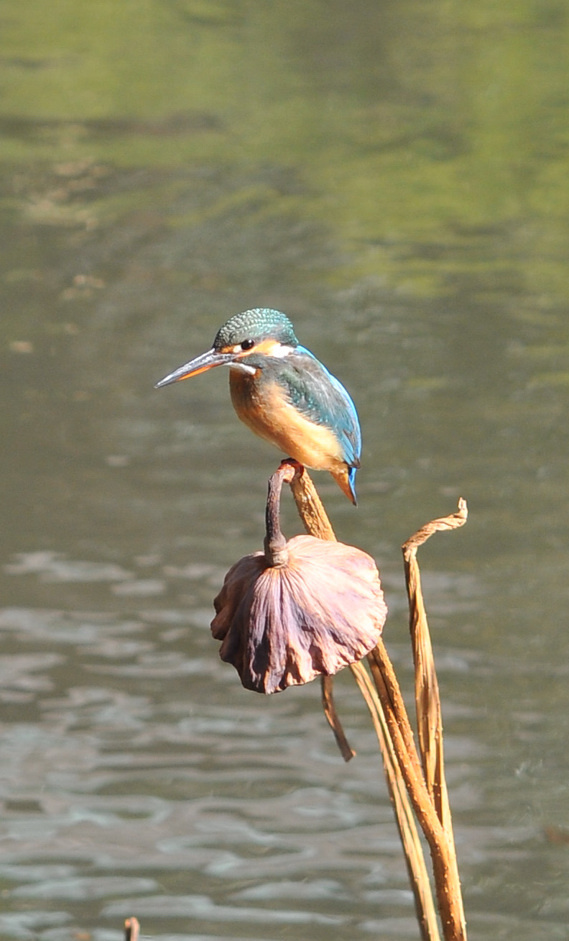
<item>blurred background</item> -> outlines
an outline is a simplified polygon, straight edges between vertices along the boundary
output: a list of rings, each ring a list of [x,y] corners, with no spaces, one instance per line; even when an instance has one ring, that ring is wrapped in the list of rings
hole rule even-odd
[[[443,699],[449,784],[471,941],[567,941],[569,918],[567,457],[569,389],[569,9],[561,0],[450,3],[443,0],[97,0],[4,0],[0,12],[0,425],[2,473],[0,571],[0,936],[4,939],[107,941],[120,937],[123,918],[138,915],[145,936],[163,941],[356,941],[418,938],[413,905],[370,722],[349,675],[336,681],[338,706],[357,758],[344,766],[320,709],[318,682],[268,698],[244,691],[208,633],[213,600],[231,563],[261,546],[266,482],[280,456],[236,420],[221,369],[157,393],[153,382],[210,345],[217,328],[231,315],[251,306],[276,306],[290,315],[300,338],[348,386],[360,412],[364,441],[356,511],[326,474],[314,476],[339,537],[375,555],[391,609],[384,636],[404,688],[412,689],[400,544],[426,520],[452,512],[463,495],[472,513],[464,530],[436,536],[420,554]],[[301,531],[294,509],[285,499],[287,535]]]

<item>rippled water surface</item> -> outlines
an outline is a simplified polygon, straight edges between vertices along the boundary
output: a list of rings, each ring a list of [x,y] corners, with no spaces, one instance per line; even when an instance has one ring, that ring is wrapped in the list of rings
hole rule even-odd
[[[362,419],[364,450],[355,511],[325,474],[314,475],[340,539],[360,546],[378,559],[390,612],[384,636],[404,689],[413,689],[399,545],[425,520],[452,512],[460,495],[468,499],[471,519],[463,530],[435,537],[420,553],[443,700],[448,778],[471,941],[566,941],[569,935],[567,459],[569,379],[567,81],[567,11],[562,4],[508,2],[464,8],[441,3],[151,1],[84,5],[7,0],[0,33],[0,348],[2,511],[0,530],[0,938],[51,941],[120,939],[125,916],[137,915],[145,937],[170,941],[416,939],[419,930],[367,710],[347,674],[336,680],[337,703],[356,758],[345,766],[321,712],[318,683],[267,698],[243,690],[209,634],[213,600],[231,563],[262,544],[266,481],[279,454],[250,434],[233,415],[222,370],[156,393],[152,386],[161,375],[208,347],[223,320],[248,306],[271,305],[288,311],[300,337],[350,388]],[[290,536],[301,528],[285,499],[284,526]]]

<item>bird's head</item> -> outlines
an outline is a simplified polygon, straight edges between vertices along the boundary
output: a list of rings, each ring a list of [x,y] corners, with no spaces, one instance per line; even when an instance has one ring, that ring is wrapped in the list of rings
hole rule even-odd
[[[257,357],[255,366],[246,361],[253,353],[262,356],[283,357],[298,345],[293,326],[286,315],[273,309],[257,308],[248,310],[232,317],[218,330],[211,349],[188,362],[163,378],[156,385],[156,389],[181,380],[186,379],[220,365],[227,365],[253,375],[259,367]]]

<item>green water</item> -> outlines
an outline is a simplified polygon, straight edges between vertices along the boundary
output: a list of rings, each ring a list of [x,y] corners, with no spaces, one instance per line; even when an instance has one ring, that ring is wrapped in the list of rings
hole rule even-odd
[[[355,511],[325,474],[315,478],[340,537],[376,555],[391,611],[385,638],[406,687],[410,679],[399,546],[423,521],[453,511],[461,494],[472,511],[466,529],[434,539],[421,555],[445,710],[449,780],[471,940],[554,941],[567,938],[567,673],[567,414],[569,394],[569,253],[568,10],[562,3],[215,2],[186,0],[84,3],[5,0],[0,13],[0,421],[2,476],[0,663],[1,937],[66,941],[87,930],[96,941],[118,936],[124,916],[138,914],[147,937],[262,941],[418,937],[406,876],[365,713],[346,677],[338,680],[340,704],[359,757],[345,769],[320,714],[318,684],[266,700],[241,690],[208,634],[211,605],[227,566],[261,543],[266,480],[279,456],[236,421],[222,371],[156,393],[154,381],[210,344],[221,322],[248,306],[277,306],[291,315],[299,336],[348,386],[361,413],[364,447]],[[288,506],[284,525],[290,535],[299,527]]]

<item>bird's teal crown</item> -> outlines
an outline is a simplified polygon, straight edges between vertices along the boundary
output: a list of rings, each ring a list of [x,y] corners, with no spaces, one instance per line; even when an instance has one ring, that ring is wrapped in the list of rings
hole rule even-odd
[[[258,308],[245,311],[232,317],[220,328],[215,337],[213,346],[216,351],[241,344],[246,340],[252,340],[257,343],[264,339],[273,339],[286,346],[296,347],[298,343],[292,323],[285,314],[277,310],[264,308]]]

